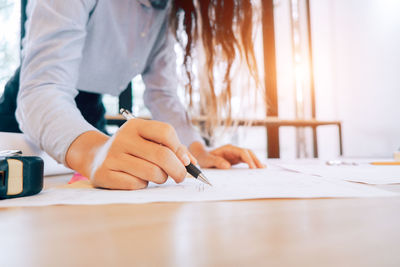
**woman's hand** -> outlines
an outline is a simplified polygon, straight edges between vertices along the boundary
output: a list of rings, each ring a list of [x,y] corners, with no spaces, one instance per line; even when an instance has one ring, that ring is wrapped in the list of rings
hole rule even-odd
[[[242,148],[231,145],[227,145],[223,146],[211,151],[207,151],[202,144],[198,142],[194,142],[189,146],[189,150],[196,158],[200,166],[204,168],[208,168],[229,169],[231,166],[242,162],[247,164],[251,169],[258,168],[265,168],[266,166],[262,164],[252,151],[247,149]]]
[[[98,132],[87,132],[78,137],[71,145],[67,153],[66,160],[69,167],[81,173],[86,177],[90,177],[94,186],[112,189],[126,189],[130,190],[146,188],[149,181],[159,184],[165,183],[169,175],[177,183],[182,182],[186,175],[186,171],[185,166],[191,162],[196,163],[194,158],[180,142],[175,131],[172,126],[161,122],[137,119],[133,119],[126,122],[118,131],[114,136],[110,138]]]

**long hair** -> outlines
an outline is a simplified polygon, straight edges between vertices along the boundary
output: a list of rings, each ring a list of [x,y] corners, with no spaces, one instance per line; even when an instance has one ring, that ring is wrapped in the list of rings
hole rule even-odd
[[[207,105],[206,111],[207,125],[208,130],[212,131],[212,128],[221,122],[220,118],[224,115],[225,125],[231,124],[232,105],[231,100],[232,96],[231,75],[232,65],[236,57],[244,58],[251,75],[255,80],[257,85],[259,85],[257,66],[253,45],[253,9],[252,0],[173,0],[172,3],[171,25],[177,39],[184,51],[184,59],[183,63],[185,72],[187,77],[186,89],[189,96],[189,107],[192,108],[193,102],[192,96],[194,75],[192,69],[194,49],[199,40],[202,44],[204,49],[206,68],[205,68],[208,80],[208,86],[200,88],[201,95],[206,98],[201,101]],[[222,65],[223,74],[222,89],[217,94],[214,72],[215,68],[221,68]]]

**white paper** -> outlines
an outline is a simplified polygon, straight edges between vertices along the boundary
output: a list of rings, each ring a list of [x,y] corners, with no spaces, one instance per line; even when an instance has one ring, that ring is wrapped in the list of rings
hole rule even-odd
[[[372,165],[368,163],[373,161],[359,160],[344,160],[349,164],[354,163],[359,165],[345,165],[331,166],[327,165],[323,162],[301,161],[289,163],[285,163],[284,161],[275,163],[276,165],[281,167],[284,169],[301,173],[323,177],[331,178],[355,182],[380,185],[400,183],[400,165]]]
[[[0,150],[21,150],[24,156],[38,156],[42,158],[44,162],[44,175],[57,175],[70,173],[74,172],[71,169],[67,168],[63,165],[58,163],[46,153],[38,148],[37,146],[32,143],[28,141],[24,135],[20,133],[16,133],[0,132]]]
[[[204,184],[192,178],[187,178],[182,184],[176,184],[170,179],[163,185],[150,184],[147,189],[132,191],[106,190],[90,188],[50,188],[35,196],[0,201],[0,207],[17,206],[40,206],[62,204],[77,204],[88,205],[122,203],[176,202],[195,201],[207,201],[253,199],[278,198],[297,198],[372,197],[380,197],[397,196],[398,194],[379,189],[372,186],[358,184],[332,179],[300,174],[281,170],[267,169],[250,170],[246,169],[233,169],[229,170],[204,170],[205,174],[213,185],[212,187]]]

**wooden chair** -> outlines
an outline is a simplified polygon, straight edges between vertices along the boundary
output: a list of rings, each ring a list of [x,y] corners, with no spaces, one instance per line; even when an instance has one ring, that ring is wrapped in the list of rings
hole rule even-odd
[[[265,84],[268,107],[266,114],[267,119],[258,124],[265,126],[267,131],[267,154],[269,158],[280,158],[279,135],[279,128],[283,126],[304,127],[311,127],[313,134],[313,151],[314,157],[318,157],[317,127],[325,125],[336,125],[338,128],[339,142],[339,151],[340,155],[343,155],[342,137],[342,127],[340,121],[322,121],[316,120],[315,95],[313,72],[312,44],[310,23],[310,5],[309,0],[306,0],[307,14],[309,53],[310,70],[311,112],[311,120],[283,120],[278,117],[278,102],[277,85],[276,62],[274,23],[273,0],[262,0],[262,7],[263,40],[264,52]]]

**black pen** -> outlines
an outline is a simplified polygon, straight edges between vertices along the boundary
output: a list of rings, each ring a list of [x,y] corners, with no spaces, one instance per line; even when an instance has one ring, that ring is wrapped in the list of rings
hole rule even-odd
[[[196,166],[191,163],[185,167],[188,173],[192,175],[195,178],[211,186],[213,186],[212,185],[204,175]],[[121,107],[120,112],[124,117],[127,120],[135,118],[128,110],[122,108]]]

